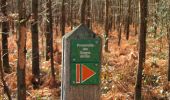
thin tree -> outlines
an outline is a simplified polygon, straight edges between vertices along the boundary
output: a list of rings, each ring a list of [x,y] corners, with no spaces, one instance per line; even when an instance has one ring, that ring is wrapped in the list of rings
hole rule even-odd
[[[70,0],[70,18],[71,30],[73,29],[73,0]]]
[[[170,27],[168,28],[167,26],[167,30],[168,34],[167,32],[168,40],[169,49],[168,56],[169,56],[168,59],[168,81],[170,81]]]
[[[62,6],[61,11],[62,9],[61,20],[61,33],[63,37],[65,33],[65,0],[62,0]]]
[[[108,25],[109,15],[108,17],[109,9],[109,0],[105,0],[105,46],[104,47],[106,52],[108,52],[109,51],[108,46],[108,37],[109,29]]]
[[[17,0],[17,4],[19,17],[17,30],[18,32],[18,44],[17,42],[18,48],[18,54],[17,69],[17,100],[26,100],[26,90],[25,75],[26,59],[26,20],[27,22],[26,15],[26,9],[25,0]]]
[[[147,16],[148,10],[147,8],[148,0],[140,0],[140,20],[141,20],[140,24],[140,28],[139,41],[139,57],[138,64],[137,75],[136,79],[135,92],[135,100],[141,100],[142,98],[141,99],[142,95],[141,97],[142,80],[142,73],[145,60],[146,46],[146,41],[147,25]]]
[[[156,9],[154,12],[154,16],[153,20],[154,24],[153,27],[154,25],[154,34],[155,32],[154,36],[156,39],[157,31],[158,27],[157,29],[158,21],[158,17]],[[155,7],[157,8],[158,6],[159,0],[154,0]]]
[[[50,42],[52,32],[51,34],[50,32],[50,8],[51,6],[50,1],[52,0],[46,0],[47,4],[46,2],[46,35],[45,33],[46,37],[46,60],[49,60],[50,58],[50,44],[51,40]]]
[[[12,100],[9,88],[6,83],[4,79],[4,73],[2,65],[1,52],[1,46],[0,48],[0,78],[2,82],[4,90],[4,91],[6,94],[8,98],[8,100]]]
[[[135,19],[134,17],[135,23],[135,35],[139,34],[138,33],[138,27],[137,29],[138,25],[138,9],[137,11],[138,7],[138,2],[140,1],[135,1],[134,4],[135,2],[134,7],[137,9],[134,9],[134,13]]]
[[[51,0],[48,0],[48,11],[49,9],[48,16],[48,22],[49,20],[48,26],[49,32],[47,33],[50,33],[49,46],[50,46],[49,50],[50,48],[50,57],[51,61],[50,59],[51,65],[51,71],[52,81],[50,86],[51,88],[56,86],[55,73],[54,65],[53,52],[53,29],[52,22],[53,24],[52,15],[52,11],[51,4],[52,4]]]
[[[127,21],[126,24],[126,40],[130,39],[129,38],[129,31],[130,21],[131,15],[130,17],[131,11],[131,1],[133,0],[128,0],[128,13],[126,21]]]
[[[81,6],[81,10],[80,14],[81,12],[80,17],[80,22],[81,24],[85,24],[85,14],[86,16],[85,11],[86,6],[87,2],[86,4],[87,0],[82,0]]]
[[[116,20],[115,22],[116,16],[116,8],[114,7],[112,9],[113,15],[112,16],[113,20],[112,18],[113,23],[112,21],[113,25],[113,30],[117,29],[116,28],[116,22],[115,24]],[[116,2],[117,1],[112,1],[111,5],[112,4],[114,6],[115,6]]]
[[[91,28],[90,24],[91,26],[91,9],[92,11],[91,6],[91,0],[87,0],[87,14],[86,23],[88,28]]]
[[[4,72],[6,73],[10,73],[11,72],[11,68],[9,64],[9,60],[8,45],[8,41],[7,37],[8,39],[9,28],[9,24],[7,20],[7,1],[5,0],[1,0],[1,9],[4,19],[2,23],[2,52],[3,64]]]
[[[119,10],[118,23],[118,46],[120,46],[121,42],[122,28],[122,18],[121,20],[122,16],[122,0],[118,0],[119,2]]]
[[[32,20],[33,20],[31,24],[32,41],[32,70],[33,78],[32,80],[33,88],[35,88],[35,89],[39,87],[39,83],[40,79],[39,75],[40,75],[39,60],[39,48],[38,39],[39,41],[38,36],[38,21],[37,23],[38,19],[38,0],[32,0]]]

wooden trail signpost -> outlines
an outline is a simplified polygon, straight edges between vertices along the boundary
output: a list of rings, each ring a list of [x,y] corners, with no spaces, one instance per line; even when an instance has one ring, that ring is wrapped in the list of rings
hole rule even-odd
[[[62,83],[61,96],[61,100],[100,100],[100,79],[101,59],[101,51],[102,47],[101,42],[101,38],[97,36],[90,30],[84,25],[82,24],[76,28],[70,33],[66,34],[63,38],[63,43],[62,66]]]

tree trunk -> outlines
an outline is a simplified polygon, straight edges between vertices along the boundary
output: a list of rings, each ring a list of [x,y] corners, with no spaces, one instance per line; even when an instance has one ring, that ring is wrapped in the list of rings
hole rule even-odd
[[[115,21],[116,23],[115,18],[115,11],[114,9],[113,19],[114,23],[113,21],[113,30],[117,29],[116,28],[116,24]]]
[[[135,35],[139,34],[138,33],[138,20],[139,22],[138,17],[139,19],[138,14],[138,10],[137,12],[138,6],[138,1],[136,1],[135,4],[134,8],[135,7],[134,11],[136,12],[134,12],[135,16],[134,21],[135,19]]]
[[[9,60],[8,45],[8,40],[7,37],[8,39],[9,28],[9,24],[7,20],[5,19],[8,17],[7,15],[7,11],[6,7],[7,9],[6,3],[7,5],[7,1],[5,0],[1,0],[1,10],[4,17],[5,18],[2,23],[2,52],[3,64],[4,72],[6,73],[10,73],[11,71],[11,69],[9,64]]]
[[[91,21],[91,0],[87,0],[87,14],[86,23],[88,28],[90,29],[91,25],[90,27],[91,23],[90,25]]]
[[[127,25],[126,30],[126,40],[130,39],[129,38],[129,28],[130,20],[131,16],[130,18],[131,10],[131,0],[129,0],[128,5],[128,14],[126,22],[127,21],[126,27]]]
[[[140,10],[141,8],[140,12],[141,10],[140,15],[140,20],[141,20],[140,24],[140,28],[139,43],[139,57],[138,64],[137,75],[136,79],[135,92],[135,100],[141,100],[142,98],[141,92],[142,84],[142,76],[143,66],[145,61],[146,45],[146,41],[147,25],[147,14],[148,10],[147,7],[148,1],[146,0],[140,0]]]
[[[121,39],[122,29],[122,0],[120,0],[119,3],[119,10],[118,23],[118,45],[119,47],[121,43]]]
[[[167,32],[168,36],[168,40],[169,48],[169,54],[168,57],[169,55],[168,60],[168,81],[170,81],[170,28],[168,28],[167,30],[168,34]]]
[[[46,20],[46,60],[49,60],[50,58],[50,41],[52,32],[51,34],[50,31],[50,6],[51,8],[50,0],[46,0],[47,4],[46,2],[46,10],[47,8],[46,13],[47,14],[46,17],[47,17]]]
[[[109,30],[108,25],[108,21],[109,15],[108,17],[109,7],[109,0],[105,0],[105,44],[104,48],[105,46],[105,51],[108,52],[109,51],[108,46],[108,36]]]
[[[62,9],[61,20],[61,33],[63,37],[65,33],[65,0],[62,0],[62,6],[61,11]]]
[[[3,85],[4,91],[6,94],[8,98],[8,100],[12,100],[10,93],[9,87],[7,85],[4,79],[4,74],[2,65],[1,52],[1,46],[0,48],[0,77]]]
[[[32,16],[33,20],[32,18],[33,22],[31,23],[32,43],[32,70],[33,78],[32,80],[33,88],[37,89],[39,86],[40,79],[40,75],[39,60],[39,46],[38,39],[39,41],[38,36],[38,21],[37,23],[38,19],[38,0],[32,0]]]
[[[71,30],[73,29],[73,0],[70,0],[70,18]]]
[[[50,38],[50,42],[49,40],[50,44],[50,57],[51,61],[50,59],[51,65],[51,71],[52,81],[50,87],[51,88],[52,88],[56,86],[55,73],[54,63],[53,54],[53,29],[52,22],[53,24],[52,16],[52,12],[51,3],[52,5],[51,0],[47,1],[49,2],[49,7],[48,5],[49,9],[49,28]]]
[[[158,19],[157,11],[155,9],[153,21],[154,25],[153,24],[154,30],[154,34],[155,32],[154,37],[155,38],[156,38],[157,32]],[[155,8],[157,8],[159,0],[154,0]]]
[[[89,2],[91,2],[90,5],[91,3],[90,7],[91,5],[91,10],[90,15],[91,19],[90,17],[90,29],[93,30],[93,23],[96,23],[94,22],[95,18],[94,19],[95,16],[93,12],[94,9],[92,0]]]
[[[81,6],[81,10],[80,14],[81,12],[80,18],[80,22],[81,24],[85,24],[85,14],[86,16],[85,12],[86,4],[87,0],[82,0]]]
[[[18,55],[17,70],[17,88],[18,86],[17,90],[18,88],[17,93],[17,100],[26,100],[26,90],[25,75],[26,59],[26,9],[25,0],[18,0],[17,4],[18,8],[19,17],[18,30],[17,28],[18,32]]]

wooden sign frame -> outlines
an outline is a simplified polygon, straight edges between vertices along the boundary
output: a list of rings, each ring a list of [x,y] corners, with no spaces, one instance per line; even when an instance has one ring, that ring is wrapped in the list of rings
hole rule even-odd
[[[63,49],[62,56],[62,73],[61,78],[62,80],[61,85],[62,83],[61,90],[61,100],[100,100],[100,83],[98,84],[79,85],[74,86],[73,84],[72,86],[70,82],[71,78],[71,53],[70,55],[71,41],[73,39],[99,39],[101,42],[101,38],[98,36],[84,25],[82,23],[81,25],[74,29],[71,33],[67,33],[63,38],[62,43],[62,51]],[[100,59],[98,63],[99,71],[99,77],[100,77],[101,63],[101,59],[102,45],[100,41],[100,48],[99,46],[100,51],[99,56]],[[100,78],[98,79],[100,80]]]

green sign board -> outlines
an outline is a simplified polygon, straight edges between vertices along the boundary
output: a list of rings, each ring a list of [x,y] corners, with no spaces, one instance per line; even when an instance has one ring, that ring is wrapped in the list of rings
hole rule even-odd
[[[99,36],[91,30],[85,25],[81,24],[72,31],[64,35],[62,41],[62,66],[61,70],[62,74],[61,84],[61,100],[100,100],[101,95],[101,91],[97,91],[95,90],[99,90],[101,85],[100,86],[101,80],[100,81],[101,62],[102,44],[101,37]]]
[[[99,84],[99,67],[98,63],[72,63],[71,66],[71,83],[72,85],[81,84]]]
[[[99,39],[74,39],[72,40],[71,41],[71,72],[71,76],[70,80],[72,85],[81,84],[99,84],[99,78],[100,60],[100,56],[101,44]]]
[[[75,39],[76,40],[72,40],[71,43],[71,62],[99,62],[100,60],[100,40],[98,39],[86,39],[82,40],[81,38],[81,40]]]

